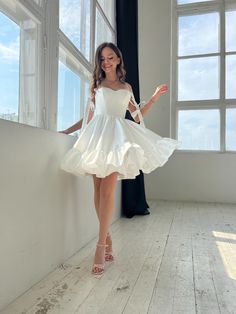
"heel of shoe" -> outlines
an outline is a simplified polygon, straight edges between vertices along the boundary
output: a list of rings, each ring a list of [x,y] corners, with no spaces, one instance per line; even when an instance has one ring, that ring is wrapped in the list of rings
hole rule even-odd
[[[98,276],[103,274],[105,269],[105,252],[107,245],[105,244],[97,243],[97,247],[104,247],[104,262],[102,263],[94,263],[92,269],[92,271],[91,271],[94,276]]]
[[[112,250],[107,249],[109,245],[107,245],[107,247],[105,251],[105,261],[110,262],[114,261],[114,259],[113,250],[111,249]],[[107,237],[110,237],[111,239],[111,236],[109,232],[107,233]]]

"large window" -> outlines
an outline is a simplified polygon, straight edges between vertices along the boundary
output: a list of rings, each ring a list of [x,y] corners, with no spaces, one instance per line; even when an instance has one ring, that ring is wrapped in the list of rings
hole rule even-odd
[[[19,49],[20,27],[14,22],[5,15],[0,12],[0,30],[1,28],[0,37],[0,101],[0,118],[1,118],[13,121],[18,121],[18,115],[19,93],[19,55],[20,53]]]
[[[95,50],[99,44],[105,41],[115,42],[115,27],[114,0],[107,2],[100,0],[95,1],[89,0],[60,0],[59,5],[59,11],[60,15],[59,24],[60,28],[59,35],[59,45],[60,49],[59,58],[58,85],[59,83],[58,94],[57,127],[58,130],[67,128],[81,118],[89,95],[89,86],[93,66]]]
[[[173,94],[173,112],[176,118],[174,128],[181,143],[184,150],[231,151],[236,150],[236,121],[235,117],[236,99],[236,0],[212,0],[204,1],[178,0],[176,4],[176,34],[175,55],[173,76],[176,87]]]
[[[0,118],[23,123],[35,126],[39,117],[38,113],[39,97],[38,72],[39,61],[38,46],[40,38],[40,23],[22,7],[15,1],[4,2],[0,1],[0,30],[1,28],[0,37]]]
[[[89,95],[89,85],[93,67],[95,50],[102,41],[110,41],[115,42],[115,0],[46,0],[0,0],[0,119],[4,119],[53,130],[60,130],[66,128],[81,118]]]

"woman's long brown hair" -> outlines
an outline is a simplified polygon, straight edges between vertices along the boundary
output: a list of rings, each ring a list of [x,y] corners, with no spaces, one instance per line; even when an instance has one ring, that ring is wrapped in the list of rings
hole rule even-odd
[[[105,77],[105,72],[102,70],[101,65],[101,56],[102,50],[106,47],[112,49],[120,60],[120,62],[117,66],[116,73],[117,71],[117,76],[120,82],[124,83],[125,81],[125,76],[126,72],[124,68],[124,64],[122,54],[121,52],[116,45],[110,42],[104,42],[98,46],[95,56],[95,65],[94,69],[93,74],[90,91],[92,100],[94,100],[95,96],[95,90],[100,84]]]

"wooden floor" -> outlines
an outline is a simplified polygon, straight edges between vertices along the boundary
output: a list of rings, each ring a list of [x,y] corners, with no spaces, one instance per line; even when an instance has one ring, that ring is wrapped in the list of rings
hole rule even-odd
[[[137,216],[131,219],[122,218],[111,226],[116,257],[115,262],[107,265],[105,274],[100,279],[94,278],[90,274],[95,244],[95,239],[54,272],[13,303],[1,313],[6,314],[24,313],[45,314],[97,313],[106,314],[120,313],[131,314],[138,313],[173,314],[188,314],[197,313],[212,314],[225,313],[236,314],[236,205],[196,203],[149,202],[151,215],[147,216]]]

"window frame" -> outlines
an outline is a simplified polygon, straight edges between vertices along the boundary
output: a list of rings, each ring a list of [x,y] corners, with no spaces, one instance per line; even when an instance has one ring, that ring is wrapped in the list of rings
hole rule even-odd
[[[225,18],[225,13],[230,10],[230,6],[234,6],[236,9],[236,0],[215,0],[211,1],[177,5],[177,0],[172,0],[172,75],[171,80],[172,84],[171,103],[171,133],[172,137],[177,138],[178,130],[178,110],[218,109],[220,112],[220,150],[213,150],[181,149],[178,151],[191,152],[191,153],[198,152],[217,152],[224,153],[229,152],[236,153],[235,151],[226,150],[226,110],[229,108],[236,108],[236,98],[230,99],[225,99],[225,87],[226,75],[225,71],[226,57],[229,55],[236,55],[236,52],[226,52],[225,47],[225,34],[226,29]],[[203,57],[207,57],[210,56],[219,56],[219,99],[205,100],[194,100],[186,101],[188,100],[180,101],[178,99],[178,60]],[[210,13],[213,12],[219,12],[219,21],[220,25],[219,32],[219,53],[213,53],[201,54],[182,56],[178,57],[178,20],[179,16],[197,15],[204,13]]]
[[[39,51],[43,44],[43,32],[42,28],[43,24],[43,14],[44,6],[40,7],[35,3],[29,0],[17,0],[19,1],[14,0],[15,5],[19,7],[20,10],[22,10],[23,14],[26,15],[36,23],[38,28],[37,31],[37,40],[36,44]],[[44,93],[44,87],[42,83],[44,57],[42,53],[38,53],[36,63],[37,79],[36,83],[37,87],[37,94],[35,99],[36,103],[34,125],[30,124],[26,124],[34,127],[40,127],[42,124],[42,106],[39,104],[42,103],[42,97]],[[0,3],[2,13],[6,15],[10,19],[17,24],[19,24],[21,20],[20,17],[17,17],[17,13],[12,10],[8,5],[4,5],[4,3]],[[20,116],[23,117],[25,112],[24,110],[21,111],[22,107],[20,106],[21,100],[20,102],[21,97],[20,95],[18,105],[18,113],[20,113],[18,117],[18,121],[13,121],[16,123],[25,124],[26,122],[20,122]],[[20,87],[22,82],[19,79],[19,92],[21,95]],[[19,77],[21,77],[20,64],[20,59],[19,62]]]
[[[39,61],[37,70],[38,72],[38,84],[39,90],[37,116],[34,126],[55,131],[57,130],[58,82],[59,52],[59,47],[61,47],[68,53],[67,57],[72,59],[72,63],[77,62],[80,64],[92,75],[94,60],[95,49],[96,19],[96,8],[99,7],[99,10],[104,21],[106,23],[113,34],[114,42],[116,44],[116,25],[112,26],[101,7],[98,0],[91,0],[91,5],[90,40],[89,61],[62,31],[59,27],[59,0],[52,1],[50,0],[42,0],[39,6],[35,1],[29,0],[14,0],[31,18],[41,24],[40,34],[38,39]],[[14,21],[15,21],[14,17],[1,10]],[[115,19],[115,4],[114,6],[114,21]],[[81,112],[83,112],[85,108],[81,108]],[[2,7],[4,7],[4,1]]]
[[[101,7],[98,0],[91,0],[91,10],[90,15],[91,13],[90,30],[90,54],[89,61],[81,52],[63,32],[58,26],[58,50],[60,45],[63,50],[68,52],[67,59],[73,58],[72,63],[78,62],[82,64],[88,72],[92,75],[94,60],[95,52],[96,48],[95,46],[96,24],[96,11],[98,8],[104,21],[109,27],[109,28],[113,33],[114,42],[116,43],[116,28],[113,28]],[[57,129],[57,116],[55,120],[51,122],[51,128],[55,130]],[[58,13],[58,24],[59,26],[59,0],[57,1],[58,5],[57,9]],[[80,112],[84,112],[84,108],[80,108]],[[115,4],[114,6],[114,18],[115,16]],[[58,54],[58,63],[59,61],[59,52]],[[57,80],[58,82],[58,75]],[[76,67],[75,70],[76,73]]]

